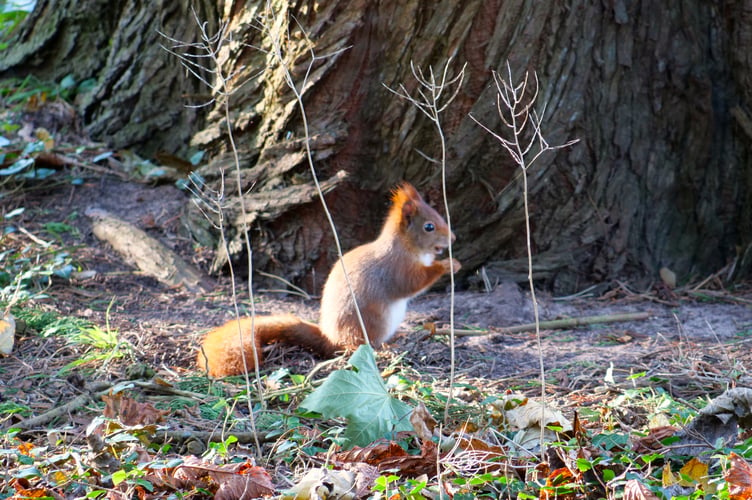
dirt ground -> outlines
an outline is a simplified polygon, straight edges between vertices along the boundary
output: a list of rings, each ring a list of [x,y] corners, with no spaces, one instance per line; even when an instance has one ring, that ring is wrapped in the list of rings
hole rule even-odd
[[[717,279],[710,279],[695,289],[689,287],[677,291],[656,289],[641,294],[617,283],[606,296],[560,299],[538,292],[541,320],[645,311],[650,317],[641,321],[605,323],[593,326],[542,331],[540,347],[534,332],[504,333],[502,328],[534,321],[529,291],[513,283],[499,283],[491,293],[459,291],[455,296],[454,315],[456,329],[491,329],[498,333],[456,339],[457,373],[465,380],[491,388],[534,387],[539,376],[541,355],[551,390],[566,393],[607,386],[607,373],[621,383],[631,374],[645,371],[651,383],[659,383],[679,397],[694,397],[700,389],[721,391],[732,385],[750,385],[752,329],[752,286],[741,286],[731,291],[720,288]],[[148,186],[106,177],[77,186],[65,185],[43,192],[36,191],[3,200],[5,213],[21,205],[27,209],[15,222],[32,234],[41,234],[44,222],[66,222],[78,228],[77,234],[65,233],[64,244],[75,246],[74,259],[83,269],[96,272],[91,276],[68,283],[56,282],[49,291],[48,307],[64,314],[87,318],[102,326],[106,320],[134,345],[137,361],[150,365],[165,377],[196,372],[194,353],[203,333],[233,316],[229,278],[218,277],[214,291],[200,294],[165,287],[152,278],[139,274],[109,247],[93,236],[89,219],[83,214],[88,207],[98,206],[142,228],[203,270],[208,268],[212,249],[196,249],[181,230],[179,216],[187,196],[172,185]],[[431,336],[417,328],[426,321],[447,324],[450,316],[450,294],[433,292],[412,300],[401,334],[381,353],[384,364],[399,359],[415,371],[412,375],[446,381],[451,352],[445,336]],[[41,344],[31,336],[20,337],[14,356],[0,360],[16,378],[31,374],[54,360],[55,346],[44,346],[50,356],[40,357]],[[317,301],[275,293],[256,292],[256,310],[260,313],[290,312],[312,320],[317,318]],[[275,347],[267,357],[266,367],[288,366],[305,374],[318,361],[302,349]],[[238,294],[246,305],[248,293],[241,283]]]

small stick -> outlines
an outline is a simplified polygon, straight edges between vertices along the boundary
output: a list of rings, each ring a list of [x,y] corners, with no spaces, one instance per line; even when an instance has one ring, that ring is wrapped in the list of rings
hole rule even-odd
[[[608,315],[601,315],[562,319],[546,321],[540,321],[540,330],[564,329],[587,325],[610,323],[614,322],[635,321],[644,320],[649,318],[650,314],[646,312],[639,312],[635,313],[623,313]],[[469,329],[455,329],[455,334],[459,336],[482,336],[500,333],[517,333],[535,331],[536,325],[534,323],[504,327],[496,327],[489,329],[481,329],[477,330]],[[444,335],[449,333],[448,329],[444,328],[440,329],[436,328],[434,334]]]
[[[12,426],[23,431],[33,431],[59,417],[61,417],[75,411],[89,402],[111,390],[112,384],[106,383],[96,383],[85,393],[79,395],[63,405],[54,408],[38,416],[31,417]]]

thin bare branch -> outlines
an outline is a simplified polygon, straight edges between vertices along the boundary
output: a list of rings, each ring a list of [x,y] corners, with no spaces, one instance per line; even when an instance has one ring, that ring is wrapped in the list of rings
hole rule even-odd
[[[433,68],[429,67],[429,77],[427,78],[421,68],[410,62],[412,73],[418,85],[416,92],[418,97],[410,95],[402,83],[399,87],[399,92],[394,90],[385,84],[384,85],[389,91],[409,102],[419,110],[434,123],[440,139],[441,151],[440,161],[442,178],[442,190],[447,223],[449,228],[448,245],[448,255],[450,262],[450,369],[449,392],[446,403],[444,415],[444,421],[448,421],[448,413],[451,402],[456,368],[455,353],[454,321],[455,289],[454,282],[453,251],[451,237],[452,231],[451,218],[448,203],[446,184],[446,141],[439,116],[457,96],[464,80],[466,63],[454,78],[448,78],[451,58],[447,60],[441,75],[441,80],[437,82]],[[445,89],[450,86],[456,86],[449,98],[441,100]],[[433,164],[437,160],[430,160]]]
[[[536,335],[539,355],[542,411],[545,407],[546,393],[545,369],[540,330],[539,310],[533,280],[532,252],[528,178],[528,170],[544,153],[557,150],[574,144],[578,140],[573,140],[558,146],[551,146],[544,137],[542,131],[542,124],[545,113],[545,104],[539,114],[533,107],[539,95],[540,86],[537,74],[533,72],[533,80],[530,79],[530,73],[526,72],[524,78],[515,85],[509,60],[506,65],[507,79],[503,78],[495,71],[493,77],[497,92],[495,104],[499,119],[509,135],[494,132],[470,114],[470,118],[496,139],[522,171],[523,188],[522,192],[525,217],[525,231],[528,262],[528,279],[534,314]],[[544,449],[543,430],[541,430],[541,448]]]

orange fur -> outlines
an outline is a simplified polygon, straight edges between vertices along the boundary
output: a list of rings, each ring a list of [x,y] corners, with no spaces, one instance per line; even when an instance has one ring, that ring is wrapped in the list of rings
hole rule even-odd
[[[324,357],[331,357],[337,349],[320,331],[317,325],[302,320],[292,315],[282,315],[280,316],[257,316],[253,319],[247,318],[232,320],[208,333],[198,354],[197,363],[200,369],[205,369],[211,377],[215,378],[244,373],[246,369],[251,372],[255,367],[255,358],[261,364],[263,360],[262,346],[275,342],[285,342],[303,346]],[[255,330],[256,357],[253,351],[254,343],[251,328],[252,323]]]

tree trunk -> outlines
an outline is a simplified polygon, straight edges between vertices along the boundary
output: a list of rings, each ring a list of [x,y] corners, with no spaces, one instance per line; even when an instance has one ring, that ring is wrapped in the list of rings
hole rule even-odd
[[[208,109],[204,126],[191,136],[191,146],[208,152],[208,163],[200,168],[210,208],[224,182],[223,204],[231,258],[243,261],[242,228],[250,228],[255,269],[282,276],[317,292],[336,257],[331,232],[316,195],[306,158],[302,115],[271,51],[270,36],[284,36],[283,58],[303,96],[317,175],[327,184],[326,198],[345,249],[375,237],[385,213],[388,189],[404,178],[414,182],[433,204],[440,207],[440,170],[432,160],[441,154],[435,126],[418,111],[384,87],[416,89],[410,66],[440,72],[451,57],[450,75],[467,63],[467,72],[458,97],[440,117],[448,143],[447,175],[456,254],[467,272],[485,266],[489,279],[526,279],[525,244],[520,169],[469,116],[500,132],[492,70],[505,74],[507,61],[517,80],[535,70],[542,88],[535,109],[545,110],[544,134],[552,145],[580,138],[576,146],[543,156],[529,171],[536,276],[558,292],[570,292],[591,283],[618,279],[654,281],[661,266],[674,270],[681,282],[712,273],[733,262],[735,277],[749,276],[752,265],[752,166],[750,162],[752,70],[752,1],[729,2],[553,2],[482,0],[421,2],[410,0],[271,1],[276,17],[270,19],[266,1],[221,2],[216,15],[205,0],[198,14],[215,34],[216,16],[227,21],[226,42],[218,53],[232,88],[230,123],[239,152],[240,172],[235,172],[222,97]],[[99,90],[84,103],[84,117],[96,138],[138,126],[148,151],[178,152],[191,130],[176,125],[168,138],[158,120],[133,120],[133,103],[150,101],[152,114],[173,123],[196,124],[196,112],[183,109],[182,93],[206,93],[189,74],[177,80],[177,58],[155,48],[156,43],[126,43],[119,21],[146,40],[157,26],[174,39],[198,42],[196,24],[182,3],[165,16],[165,6],[128,4],[129,13],[148,26],[139,28],[117,15],[102,28],[121,41],[98,58],[107,65],[99,76]],[[32,64],[11,61],[7,66],[17,73],[43,67],[56,78],[72,70],[60,67],[59,51],[35,51]],[[144,77],[166,83],[169,93],[139,92]],[[247,209],[241,213],[235,178],[239,178]],[[149,57],[136,57],[135,45],[149,51]],[[203,217],[196,210],[189,223],[199,225]],[[218,252],[217,269],[226,263],[226,253]],[[113,103],[129,103],[126,111]],[[81,68],[100,67],[88,61]]]
[[[185,106],[196,103],[196,93],[205,91],[196,80],[185,77],[180,61],[168,54],[162,46],[169,43],[160,33],[164,33],[180,39],[194,40],[198,38],[198,25],[192,21],[192,10],[214,30],[218,24],[218,15],[213,2],[171,1],[141,2],[137,0],[108,1],[104,0],[38,0],[34,10],[10,43],[8,51],[0,57],[0,78],[34,76],[42,80],[58,82],[70,74],[77,83],[89,80],[96,81],[92,89],[78,94],[76,104],[89,134],[98,139],[106,141],[115,148],[137,148],[143,155],[152,155],[158,152],[185,153],[191,136],[201,125],[201,110]]]

